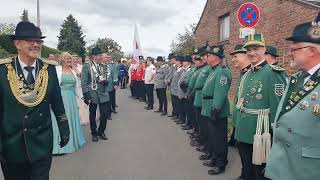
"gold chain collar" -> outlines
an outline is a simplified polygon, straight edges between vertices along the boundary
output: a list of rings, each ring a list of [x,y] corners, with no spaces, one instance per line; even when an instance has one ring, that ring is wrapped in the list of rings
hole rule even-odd
[[[34,107],[40,104],[43,100],[46,94],[48,85],[48,64],[44,64],[41,70],[40,70],[35,82],[34,90],[31,91],[25,87],[23,82],[15,71],[12,65],[13,64],[6,64],[6,66],[8,70],[7,77],[13,94],[19,103],[20,103],[27,107]],[[30,96],[34,95],[35,97],[33,98]]]

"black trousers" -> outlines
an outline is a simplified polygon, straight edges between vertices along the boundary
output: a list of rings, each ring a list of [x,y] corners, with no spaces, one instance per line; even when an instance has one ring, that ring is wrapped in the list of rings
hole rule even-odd
[[[217,167],[225,167],[228,163],[227,157],[228,153],[228,121],[227,117],[225,118],[219,118],[214,121],[210,118],[206,117],[206,119],[208,127],[208,145],[209,151],[213,156]]]
[[[117,90],[113,89],[114,90],[109,92],[110,102],[110,111],[115,111],[116,109],[116,91]]]
[[[145,84],[146,93],[147,95],[148,107],[153,107],[154,103],[154,84]]]
[[[199,124],[200,139],[200,143],[204,145],[206,145],[208,142],[208,122],[201,114],[201,108],[196,107],[195,109],[196,111],[196,117],[197,121]]]
[[[193,106],[193,102],[189,101],[191,100],[186,99],[182,99],[183,105],[183,111],[185,114],[186,115],[187,125],[193,128],[195,128],[196,124],[195,123],[195,114]]]
[[[178,97],[174,95],[171,95],[172,110],[172,115],[177,115],[178,117],[178,114],[176,108],[177,101]]]
[[[119,76],[120,83],[120,87],[121,89],[125,89],[126,88],[127,80],[127,76]]]
[[[158,88],[160,89],[156,89],[157,97],[159,101],[159,110],[164,111],[162,112],[167,112],[167,106],[168,102],[167,104],[166,88]]]
[[[137,97],[145,101],[146,101],[146,92],[145,88],[144,81],[137,81]]]
[[[243,179],[246,180],[266,180],[269,178],[265,178],[264,175],[265,164],[263,165],[256,165],[252,164],[253,145],[251,144],[250,144],[239,142],[238,144],[238,148],[241,160],[242,166],[242,171]]]
[[[177,95],[176,97],[177,98],[176,101],[176,113],[177,113],[179,118],[181,122],[186,123],[187,119],[186,118],[186,112],[184,108],[185,106],[184,107],[185,103],[185,99],[179,99]]]
[[[137,90],[138,85],[137,87],[138,84],[136,80],[132,80],[131,82],[131,86],[130,84],[131,88],[133,97],[136,97],[137,99],[138,95],[138,88]]]
[[[4,177],[5,180],[49,180],[49,172],[51,168],[52,158],[51,154],[49,157],[46,157],[40,160],[30,163],[12,163],[8,162],[4,163],[1,163],[2,170]]]
[[[90,119],[90,124],[91,132],[92,136],[96,136],[100,134],[100,133],[104,133],[106,129],[107,125],[107,118],[111,116],[110,107],[110,102],[108,101],[109,102],[101,103],[99,104],[100,116],[100,122],[98,130],[97,129],[96,118],[97,104],[90,103],[92,104],[89,105]]]

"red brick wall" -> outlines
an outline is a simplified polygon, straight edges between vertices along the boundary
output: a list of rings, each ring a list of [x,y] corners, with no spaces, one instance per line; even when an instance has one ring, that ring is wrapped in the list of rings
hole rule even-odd
[[[281,55],[278,60],[281,65],[289,70],[289,58],[287,55],[290,43],[284,39],[290,36],[294,27],[299,24],[305,22],[313,21],[318,14],[319,8],[314,7],[297,2],[293,0],[254,0],[250,1],[238,0],[208,0],[206,7],[204,10],[203,15],[199,22],[195,35],[196,39],[196,46],[199,47],[204,46],[208,39],[210,45],[219,44],[225,44],[225,52],[229,67],[230,67],[233,73],[233,81],[230,95],[233,96],[236,82],[239,72],[239,70],[235,69],[231,63],[229,54],[233,49],[236,44],[243,44],[243,40],[239,38],[239,30],[240,26],[237,19],[237,12],[240,6],[245,2],[253,2],[260,8],[261,14],[261,18],[259,23],[255,28],[257,32],[263,34],[268,45],[271,45],[277,47]],[[230,25],[231,31],[229,40],[225,42],[220,42],[219,37],[219,17],[220,17],[227,13],[230,13]]]

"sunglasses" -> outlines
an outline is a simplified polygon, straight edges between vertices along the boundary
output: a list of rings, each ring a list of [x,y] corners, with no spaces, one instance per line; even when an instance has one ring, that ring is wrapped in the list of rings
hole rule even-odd
[[[38,45],[42,45],[44,41],[42,40],[23,40],[25,41],[30,45],[34,45],[36,42]]]

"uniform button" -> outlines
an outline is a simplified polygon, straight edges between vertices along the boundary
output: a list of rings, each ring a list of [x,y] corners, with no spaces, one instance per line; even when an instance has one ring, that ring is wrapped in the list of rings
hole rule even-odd
[[[29,116],[25,115],[25,119],[29,118],[27,117]]]
[[[289,149],[290,145],[289,142],[288,144],[287,142],[286,145]]]
[[[291,128],[290,128],[288,128],[288,132],[290,132],[291,134],[292,130]]]
[[[41,116],[39,117],[42,117],[42,113],[38,114]]]
[[[27,132],[27,128],[26,128],[22,131]]]

